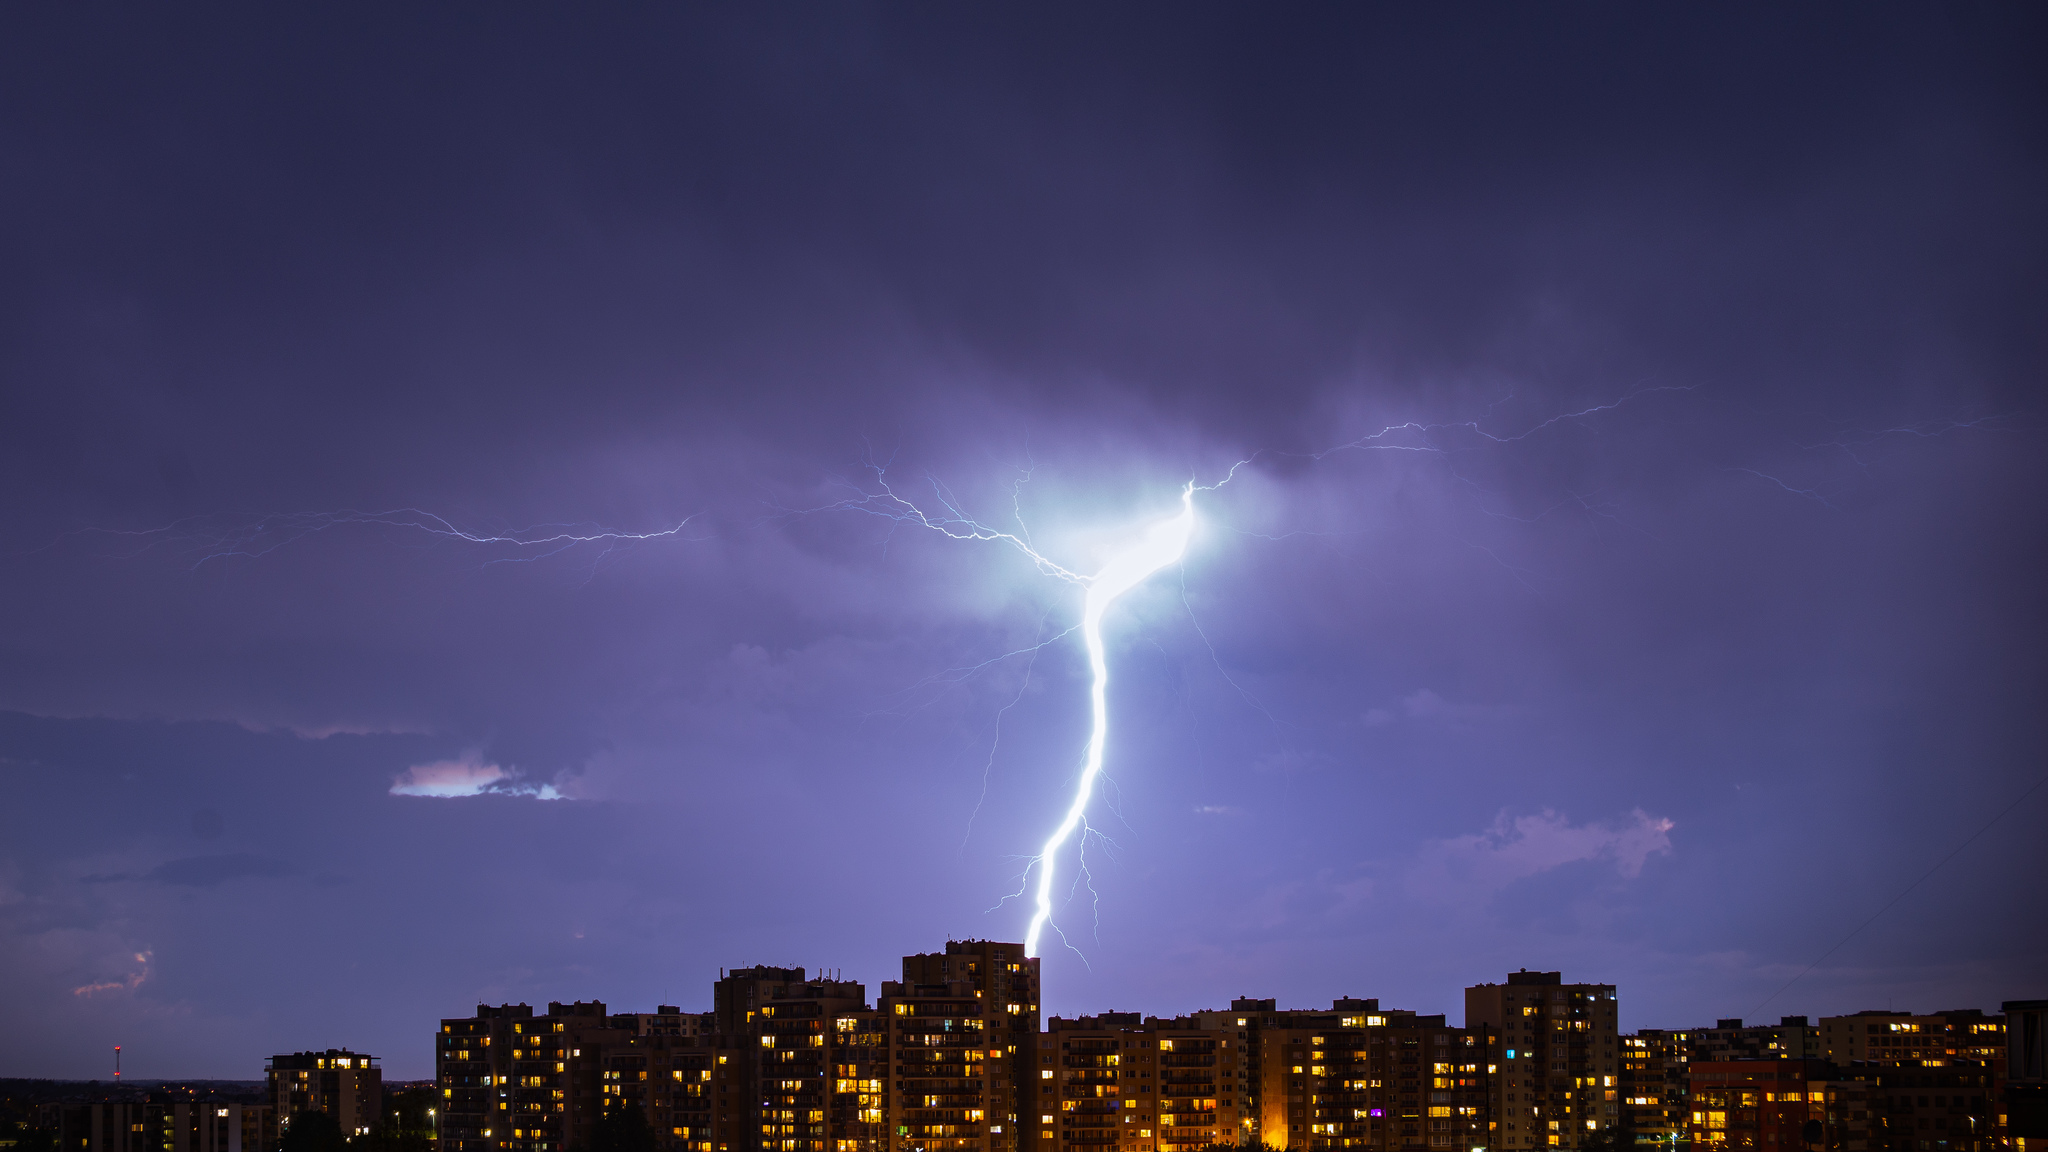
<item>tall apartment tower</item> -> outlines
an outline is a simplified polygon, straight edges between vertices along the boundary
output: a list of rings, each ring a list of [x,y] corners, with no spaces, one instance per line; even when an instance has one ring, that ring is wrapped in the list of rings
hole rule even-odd
[[[696,1152],[883,1152],[883,1071],[874,1012],[861,983],[806,977],[803,968],[752,967],[724,972],[714,987],[713,1023],[717,1045],[704,1069],[716,1105],[709,1111],[712,1149]]]
[[[1035,1144],[1039,1152],[1191,1152],[1211,1145],[1241,1143],[1248,1128],[1242,1076],[1246,1046],[1234,1028],[1206,1029],[1196,1017],[1140,1019],[1137,1013],[1106,1013],[1072,1020],[1053,1018],[1038,1039],[1039,1110]]]
[[[1017,942],[949,941],[944,951],[903,957],[903,980],[885,982],[872,1008],[861,983],[808,977],[802,968],[755,967],[725,971],[716,985],[705,1044],[709,1136],[676,1152],[1019,1152],[1037,1092],[1030,1079],[1038,1027],[1038,963]],[[639,1075],[635,1054],[613,1055],[620,1075]]]
[[[1620,1126],[1617,1003],[1614,985],[1562,982],[1561,974],[1523,971],[1509,974],[1504,984],[1482,984],[1465,989],[1466,1026],[1496,1031],[1499,1073],[1492,1080],[1492,1111],[1496,1148],[1523,1149],[1534,1147],[1580,1148],[1591,1133]]]
[[[382,1083],[377,1057],[357,1054],[342,1048],[323,1051],[273,1055],[266,1068],[269,1094],[280,1128],[288,1127],[293,1117],[306,1112],[324,1112],[333,1118],[347,1137],[365,1134],[380,1123],[382,1104]]]
[[[886,1124],[894,1152],[1025,1152],[1027,1125],[1039,1100],[1036,1053],[1039,1024],[1039,959],[1026,956],[1020,942],[948,941],[944,952],[905,956],[902,982],[885,982],[876,1008],[886,1028]]]
[[[605,1045],[634,1034],[606,1016],[603,1002],[550,1003],[546,1014],[537,1016],[529,1005],[478,1006],[475,1017],[442,1019],[436,1039],[436,1083],[440,1098],[437,1141],[441,1152],[563,1152],[573,1145],[587,1147],[602,1112],[602,1061]]]

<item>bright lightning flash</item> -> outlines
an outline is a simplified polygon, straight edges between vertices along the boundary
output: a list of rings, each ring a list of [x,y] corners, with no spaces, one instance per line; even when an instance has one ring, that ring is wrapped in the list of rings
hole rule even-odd
[[[1066,815],[1044,843],[1037,858],[1040,867],[1034,912],[1025,941],[1026,956],[1037,956],[1040,934],[1051,918],[1056,853],[1081,825],[1104,761],[1108,721],[1107,696],[1108,670],[1101,626],[1106,611],[1118,598],[1183,557],[1194,529],[1193,484],[1182,490],[1182,509],[1176,517],[1148,526],[1131,546],[1111,558],[1094,576],[1083,578],[1086,591],[1081,627],[1092,675],[1091,693],[1092,725],[1081,775]]]
[[[1055,873],[1055,855],[1078,830],[1086,828],[1086,812],[1104,763],[1108,724],[1107,692],[1108,670],[1101,623],[1109,607],[1125,594],[1183,558],[1195,528],[1194,492],[1216,488],[1236,474],[1239,463],[1216,485],[1187,484],[1182,490],[1180,514],[1144,527],[1130,545],[1114,555],[1092,576],[1076,572],[1040,554],[1026,537],[989,528],[968,516],[944,489],[934,484],[938,504],[933,515],[893,491],[879,468],[874,468],[879,492],[869,492],[817,511],[836,510],[857,511],[902,523],[916,524],[960,540],[1002,540],[1021,550],[1042,572],[1086,588],[1081,628],[1092,674],[1091,698],[1092,726],[1081,773],[1065,816],[1029,863],[1039,868],[1034,912],[1026,937],[1026,955],[1038,956],[1041,933],[1051,921]],[[1017,895],[1029,889],[1029,864]]]

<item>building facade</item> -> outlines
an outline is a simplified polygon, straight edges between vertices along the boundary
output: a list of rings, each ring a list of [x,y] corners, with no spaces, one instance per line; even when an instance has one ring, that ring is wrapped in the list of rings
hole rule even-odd
[[[1872,1094],[1873,1114],[1869,1146],[1873,1152],[1990,1152],[2006,1146],[2000,1079],[1990,1066],[1976,1062],[1931,1064],[1922,1061],[1863,1066],[1877,1082]]]
[[[1509,974],[1506,983],[1473,986],[1466,990],[1466,1024],[1497,1038],[1498,1070],[1491,1084],[1495,1147],[1512,1149],[1535,1147],[1579,1148],[1591,1134],[1621,1127],[1618,1004],[1614,985],[1562,982],[1561,974],[1523,971]]]
[[[1619,1102],[1622,1125],[1636,1145],[1670,1147],[1689,1139],[1688,1070],[1691,1033],[1683,1030],[1644,1029],[1620,1038]]]
[[[2002,1068],[2005,1057],[2006,1036],[2005,1017],[1971,1009],[1916,1015],[1905,1012],[1869,1010],[1852,1015],[1822,1018],[1818,1030],[1823,1057],[1843,1066],[1867,1061],[1890,1064],[1937,1062],[1925,1066],[1936,1067],[1959,1060]]]
[[[141,1102],[74,1103],[43,1105],[40,1127],[56,1131],[59,1152],[156,1152],[161,1140],[160,1110]]]
[[[543,1016],[524,1005],[480,1006],[474,1017],[442,1020],[436,1050],[440,1152],[562,1152],[591,1146],[605,1118],[636,1110],[646,1121],[661,1152],[1023,1152],[1037,1094],[1034,1059],[1038,1026],[1038,963],[1017,942],[951,941],[943,952],[904,957],[904,980],[888,982],[872,1006],[861,983],[808,975],[804,969],[760,966],[720,971],[710,1013],[685,1013],[666,1005],[653,1013],[608,1014],[602,1002],[551,1003]]]
[[[2031,1149],[2048,1149],[2048,1000],[2013,1000],[2002,1005],[2006,1023],[2006,1083],[2004,1091],[2007,1136],[2016,1152],[2027,1152]]]
[[[1140,1019],[1136,1013],[1108,1013],[1069,1020],[1053,1018],[1037,1041],[1040,1100],[1037,1140],[1043,1152],[1188,1152],[1208,1145],[1240,1143],[1247,1127],[1242,1075],[1245,1049],[1236,1029],[1208,1029],[1195,1017]]]
[[[1745,1025],[1741,1018],[1720,1019],[1712,1029],[1692,1029],[1690,1059],[1694,1063],[1770,1059],[1833,1060],[1826,1052],[1820,1028],[1810,1023],[1806,1016],[1784,1016],[1778,1024]]]
[[[272,1106],[219,1100],[189,1094],[153,1093],[145,1101],[45,1105],[39,1117],[40,1126],[55,1131],[59,1152],[275,1152],[278,1131]]]
[[[443,1152],[563,1152],[572,1146],[588,1147],[602,1113],[603,1056],[605,1044],[637,1034],[632,1028],[614,1024],[601,1001],[549,1004],[546,1014],[537,1015],[529,1005],[479,1005],[474,1017],[442,1019],[436,1038],[436,1084],[440,1096],[436,1142]]]
[[[1731,1152],[1762,1149],[1766,1152],[1797,1152],[1870,1146],[1868,1133],[1876,1128],[1875,1114],[1854,1097],[1869,1092],[1871,1084],[1841,1079],[1833,1063],[1818,1060],[1762,1059],[1734,1061],[1693,1061],[1690,1066],[1691,1091],[1690,1138],[1702,1152]],[[1852,1145],[1849,1132],[1859,1132]]]
[[[1821,1019],[1819,1030],[1823,1047],[1851,1075],[1876,1081],[1868,1099],[1872,1121],[1867,1147],[1902,1152],[1974,1152],[2003,1147],[2006,1141],[2005,1076],[2008,1038],[2005,1017],[1971,1009],[1923,1014],[1875,1010]]]
[[[162,1106],[162,1152],[270,1152],[277,1144],[276,1112],[273,1106],[211,1100],[203,1098],[168,1099]]]
[[[893,1072],[885,1094],[888,1131],[896,1152],[1025,1152],[1031,1119],[1042,1095],[1034,1057],[1039,1029],[1039,959],[1026,957],[1021,942],[949,941],[944,952],[904,956],[902,981],[884,983],[876,1008],[887,1026],[886,1066]]]
[[[272,1055],[265,1069],[271,1104],[281,1130],[288,1127],[294,1116],[309,1112],[323,1112],[334,1119],[346,1137],[366,1134],[380,1125],[382,1117],[382,1079],[377,1057],[354,1053],[345,1049]]]

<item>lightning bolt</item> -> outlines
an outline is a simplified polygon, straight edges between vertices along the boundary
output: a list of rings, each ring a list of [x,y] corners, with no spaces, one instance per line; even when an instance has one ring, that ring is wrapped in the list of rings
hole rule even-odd
[[[1109,676],[1101,625],[1112,603],[1159,571],[1182,560],[1194,529],[1193,483],[1183,488],[1180,514],[1145,528],[1130,546],[1111,558],[1095,575],[1083,579],[1086,588],[1081,627],[1091,673],[1091,730],[1081,773],[1066,814],[1041,847],[1037,858],[1039,872],[1034,911],[1024,943],[1027,956],[1039,956],[1038,943],[1043,929],[1051,919],[1056,853],[1085,821],[1085,814],[1104,763],[1108,726],[1107,692]]]
[[[217,514],[187,518],[156,528],[133,530],[90,528],[76,532],[127,542],[131,555],[166,547],[186,556],[195,571],[214,561],[261,557],[306,537],[351,526],[393,528],[468,545],[497,546],[515,553],[484,562],[488,564],[537,562],[586,544],[601,546],[594,563],[601,563],[622,546],[679,536],[697,515],[687,517],[670,527],[642,532],[628,532],[580,525],[548,524],[496,533],[481,533],[461,529],[439,515],[413,507],[374,511],[344,510],[280,513],[251,517]]]
[[[1053,893],[1057,878],[1056,855],[1078,830],[1086,830],[1086,815],[1104,764],[1108,730],[1108,667],[1102,625],[1105,614],[1120,597],[1182,559],[1195,529],[1194,492],[1214,489],[1231,480],[1245,462],[1241,461],[1213,485],[1187,484],[1182,488],[1179,513],[1141,528],[1130,545],[1115,554],[1093,575],[1079,573],[1042,555],[1023,532],[1004,532],[972,519],[942,485],[932,482],[933,511],[929,513],[890,487],[883,467],[870,464],[878,489],[810,512],[855,511],[938,531],[954,540],[1003,541],[1021,551],[1041,572],[1086,589],[1080,626],[1091,672],[1091,728],[1080,775],[1064,816],[1026,866],[1024,881],[1015,896],[1030,890],[1030,868],[1038,867],[1033,915],[1026,934],[1025,954],[1037,957],[1043,929],[1052,922]],[[1051,640],[1028,649],[1035,652]]]

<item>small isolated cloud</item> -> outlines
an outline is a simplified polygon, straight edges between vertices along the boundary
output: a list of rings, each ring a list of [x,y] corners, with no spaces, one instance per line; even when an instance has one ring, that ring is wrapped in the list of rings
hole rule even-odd
[[[78,997],[91,998],[103,993],[122,991],[131,991],[140,986],[151,974],[152,951],[144,950],[133,954],[133,960],[138,968],[120,979],[91,983],[74,988],[71,993]]]
[[[1552,810],[1513,818],[1503,811],[1489,830],[1433,842],[1424,847],[1417,871],[1424,879],[1494,889],[1575,861],[1608,861],[1622,877],[1638,877],[1649,855],[1673,851],[1669,834],[1675,826],[1671,820],[1652,816],[1637,808],[1623,822],[1574,825],[1564,816]]]
[[[414,765],[398,775],[389,791],[391,795],[449,798],[494,794],[531,796],[537,799],[551,800],[565,798],[551,783],[535,784],[518,779],[517,774],[495,763],[485,762],[477,752],[471,751],[459,758]]]
[[[1195,814],[1210,815],[1225,815],[1231,813],[1235,810],[1227,806],[1215,805],[1206,805],[1202,806],[1196,806],[1193,810]]]

